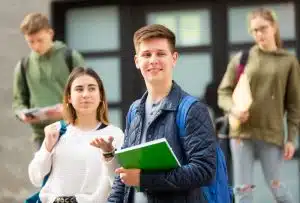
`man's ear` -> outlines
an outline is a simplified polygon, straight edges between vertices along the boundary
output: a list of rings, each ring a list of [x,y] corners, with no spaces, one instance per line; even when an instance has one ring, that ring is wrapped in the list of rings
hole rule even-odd
[[[49,28],[48,31],[52,39],[54,38],[54,30],[51,28]]]
[[[178,53],[179,52],[175,52],[172,54],[173,62],[173,66],[174,68],[176,64],[179,56]]]
[[[135,64],[137,69],[141,69],[140,68],[138,64],[138,59],[136,55],[134,57]]]

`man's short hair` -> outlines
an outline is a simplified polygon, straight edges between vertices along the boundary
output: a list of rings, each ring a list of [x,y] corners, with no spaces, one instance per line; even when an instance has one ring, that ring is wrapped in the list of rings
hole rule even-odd
[[[48,17],[41,13],[31,13],[27,15],[26,15],[22,22],[20,26],[21,32],[25,35],[29,35],[34,34],[44,29],[51,29],[51,25],[50,25]]]
[[[176,39],[175,35],[171,30],[164,26],[159,24],[152,24],[143,27],[137,30],[134,34],[134,35],[133,39],[136,53],[138,52],[139,45],[145,40],[151,39],[154,38],[158,38],[167,39],[170,47],[171,52],[173,53],[175,50]]]

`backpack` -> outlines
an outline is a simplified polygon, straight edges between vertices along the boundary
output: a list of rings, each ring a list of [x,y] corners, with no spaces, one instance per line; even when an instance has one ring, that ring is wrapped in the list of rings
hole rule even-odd
[[[24,57],[21,59],[20,66],[21,76],[23,80],[25,93],[26,97],[25,102],[25,104],[28,108],[30,105],[30,93],[27,81],[26,75],[26,71],[28,67],[29,57]],[[65,61],[70,73],[72,72],[73,68],[72,50],[67,48],[66,50],[65,48],[64,55]]]
[[[217,142],[216,157],[217,162],[216,167],[216,173],[214,179],[210,184],[206,186],[202,186],[201,189],[208,203],[231,203],[233,200],[233,190],[228,184],[227,170],[225,158],[223,153],[218,143]],[[185,122],[188,112],[190,108],[197,100],[196,98],[188,95],[184,96],[179,105],[176,116],[176,124],[179,130],[179,137],[185,136]],[[138,102],[134,102],[129,110],[127,118],[129,124],[135,115],[137,108]]]
[[[39,197],[39,195],[40,191],[39,191],[35,193],[24,201],[24,203],[42,203]],[[62,135],[64,135],[67,129],[67,125],[64,120],[60,120],[60,126],[61,126],[60,128],[58,142],[59,140],[60,139]],[[43,189],[42,188],[46,183],[48,179],[51,172],[51,168],[50,171],[45,177],[44,177],[41,188],[39,189]]]

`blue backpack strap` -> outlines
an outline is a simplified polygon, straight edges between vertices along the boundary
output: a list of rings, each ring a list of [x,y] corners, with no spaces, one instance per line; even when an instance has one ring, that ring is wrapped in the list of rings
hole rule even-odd
[[[60,126],[59,139],[64,133],[65,135],[65,133],[67,129],[67,123],[63,120],[58,121],[60,122]]]
[[[185,122],[187,115],[188,112],[193,103],[194,103],[198,100],[194,97],[189,95],[187,95],[183,97],[179,105],[176,117],[176,123],[178,127],[179,131],[180,138],[181,137],[185,135]]]

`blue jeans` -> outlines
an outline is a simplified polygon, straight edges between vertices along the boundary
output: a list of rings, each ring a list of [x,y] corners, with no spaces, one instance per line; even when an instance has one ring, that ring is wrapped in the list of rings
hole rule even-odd
[[[282,163],[283,159],[283,150],[279,146],[261,141],[231,139],[230,144],[232,155],[234,176],[235,188],[235,197],[236,203],[253,203],[253,190],[252,186],[254,185],[253,180],[253,168],[255,159],[254,152],[256,152],[260,161],[266,182],[272,193],[277,202],[278,203],[293,203],[292,196],[288,190],[280,180],[279,173],[280,167]],[[258,186],[255,187],[259,190]]]

